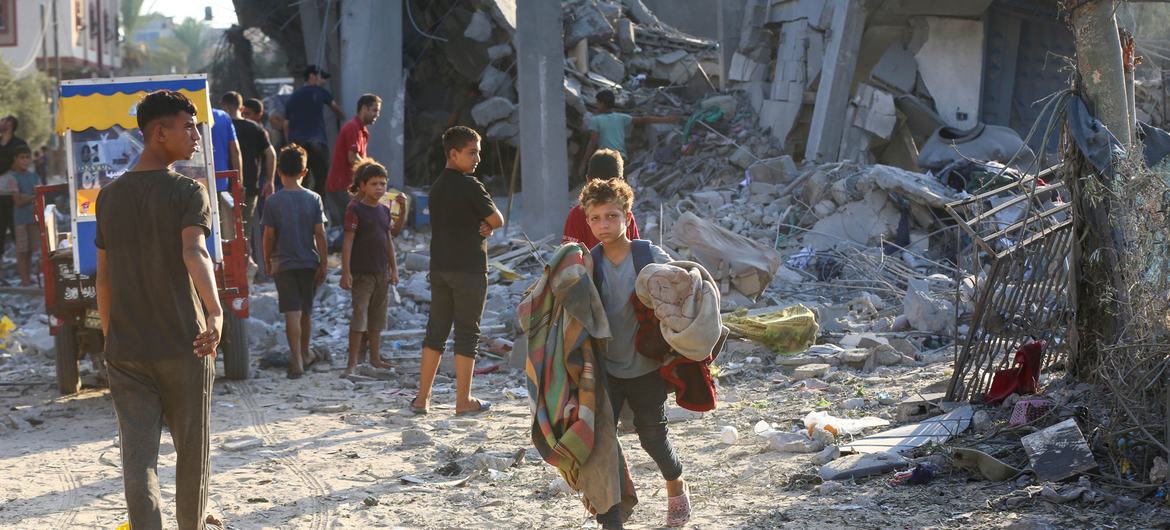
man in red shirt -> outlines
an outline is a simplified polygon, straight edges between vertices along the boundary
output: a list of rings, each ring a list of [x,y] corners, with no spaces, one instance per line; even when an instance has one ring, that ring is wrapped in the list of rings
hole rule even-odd
[[[623,178],[624,166],[623,159],[618,151],[611,149],[599,149],[588,160],[586,176],[586,181],[597,179]],[[579,203],[571,209],[565,221],[562,243],[580,242],[591,249],[601,242],[595,237],[587,223],[583,207]],[[636,221],[630,212],[627,225],[627,235],[632,241],[640,238]]]
[[[344,124],[338,134],[333,152],[332,161],[325,187],[325,201],[330,224],[340,226],[347,206],[350,200],[348,189],[352,183],[354,165],[367,158],[367,149],[369,138],[368,126],[374,123],[380,114],[382,99],[374,94],[369,93],[361,95],[357,103],[357,112],[354,118]]]

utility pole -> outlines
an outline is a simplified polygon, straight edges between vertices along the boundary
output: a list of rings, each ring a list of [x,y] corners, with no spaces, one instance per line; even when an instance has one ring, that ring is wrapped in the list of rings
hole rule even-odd
[[[564,43],[560,2],[545,0],[520,0],[517,4],[518,19],[516,37],[517,43],[520,135],[523,152],[521,163],[523,225],[529,238],[535,239],[561,233],[564,213],[569,205],[565,100],[563,87]]]

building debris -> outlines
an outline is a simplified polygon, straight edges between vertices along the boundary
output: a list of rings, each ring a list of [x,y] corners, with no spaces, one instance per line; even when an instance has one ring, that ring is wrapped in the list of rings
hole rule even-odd
[[[1033,434],[1024,437],[1020,440],[1026,451],[1037,479],[1043,481],[1061,481],[1081,473],[1095,469],[1097,464],[1089,447],[1074,418],[1069,418],[1064,421]]]

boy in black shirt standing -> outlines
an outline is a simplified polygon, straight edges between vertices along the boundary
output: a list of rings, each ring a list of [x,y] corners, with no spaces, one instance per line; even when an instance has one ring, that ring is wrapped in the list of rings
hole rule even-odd
[[[215,375],[214,359],[222,328],[223,316],[206,239],[211,233],[210,197],[203,185],[171,169],[174,161],[191,159],[200,138],[194,104],[180,92],[161,90],[148,94],[136,107],[137,121],[143,137],[144,149],[136,166],[103,188],[96,204],[97,303],[105,339],[104,351],[111,394],[119,425],[125,494],[131,525],[137,529],[163,529],[157,464],[161,432],[164,422],[170,431],[177,457],[175,494],[177,527],[182,530],[204,528],[208,489],[211,390]]]
[[[446,168],[440,173],[429,194],[432,230],[430,272],[432,299],[422,355],[418,396],[410,403],[414,412],[424,414],[428,411],[430,394],[447,338],[454,324],[454,344],[456,383],[456,415],[472,415],[488,410],[492,404],[470,397],[470,390],[480,331],[479,326],[487,293],[487,238],[504,223],[502,216],[482,184],[472,174],[480,160],[480,135],[470,128],[456,125],[443,134],[443,144],[447,158]]]

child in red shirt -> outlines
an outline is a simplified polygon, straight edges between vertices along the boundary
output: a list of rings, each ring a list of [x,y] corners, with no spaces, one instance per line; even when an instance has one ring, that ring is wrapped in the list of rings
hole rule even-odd
[[[586,182],[596,179],[624,178],[624,164],[620,153],[612,149],[599,149],[588,160]],[[591,249],[601,242],[594,236],[587,222],[583,207],[579,203],[571,209],[565,221],[562,243],[579,242]],[[627,235],[632,240],[640,238],[636,221],[631,212],[627,226]]]

